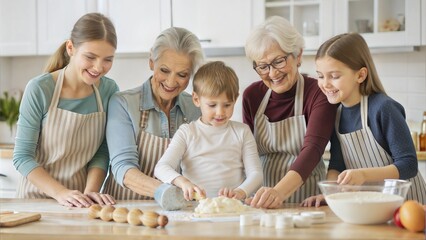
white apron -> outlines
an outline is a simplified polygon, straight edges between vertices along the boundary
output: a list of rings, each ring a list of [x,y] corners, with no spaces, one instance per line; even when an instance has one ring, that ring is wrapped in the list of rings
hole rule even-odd
[[[294,110],[294,116],[278,122],[269,122],[268,118],[264,113],[271,94],[271,88],[267,91],[260,105],[255,117],[254,135],[256,140],[262,164],[264,176],[264,181],[263,185],[267,187],[273,187],[283,178],[297,158],[303,145],[304,138],[306,133],[306,123],[303,111],[304,77],[299,74],[299,78],[297,82]],[[325,178],[325,166],[323,160],[321,159],[311,174],[302,186],[284,202],[293,203],[301,203],[305,198],[319,194],[320,192],[317,186],[317,182]]]
[[[368,114],[368,96],[362,96],[360,104],[360,110],[362,126],[361,129],[350,133],[340,134],[339,130],[339,126],[342,106],[339,106],[337,113],[335,128],[341,146],[343,158],[347,169],[367,168],[387,166],[393,164],[393,160],[389,154],[382,148],[375,138],[367,124]],[[426,204],[426,184],[419,171],[416,176],[408,180],[412,183],[407,195],[407,199],[413,199],[418,201],[421,203]]]
[[[167,148],[170,142],[171,138],[162,138],[158,136],[145,132],[149,115],[149,111],[147,110],[141,112],[140,129],[137,141],[139,158],[140,171],[147,175],[147,176],[154,177],[154,170],[155,166],[162,156]],[[127,188],[124,188],[118,184],[115,180],[111,171],[110,172],[106,185],[105,192],[113,196],[118,200],[152,200],[153,198],[146,196],[137,194],[137,193]]]
[[[35,159],[51,176],[65,186],[66,188],[83,192],[86,186],[87,176],[87,164],[92,158],[100,146],[104,138],[106,121],[106,114],[104,111],[100,95],[95,85],[92,85],[94,90],[98,107],[98,112],[87,114],[81,114],[58,108],[59,99],[63,83],[65,68],[60,71],[49,108],[46,123],[42,128],[37,148]],[[48,196],[37,188],[25,178],[21,177],[18,185],[17,198],[48,198]]]

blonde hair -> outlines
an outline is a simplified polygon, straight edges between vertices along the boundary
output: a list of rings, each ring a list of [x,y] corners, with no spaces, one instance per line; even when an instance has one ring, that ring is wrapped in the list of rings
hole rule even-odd
[[[192,64],[191,75],[195,73],[200,65],[204,62],[204,54],[199,40],[195,34],[184,28],[175,27],[171,27],[163,31],[156,39],[151,50],[151,61],[155,62],[162,57],[163,53],[167,50],[173,50],[179,53],[185,54],[189,56]]]
[[[225,65],[225,63],[221,61],[214,61],[205,64],[199,68],[195,75],[193,81],[193,90],[198,96],[216,97],[224,93],[225,93],[228,99],[235,102],[239,94],[239,87],[238,78],[234,70],[230,67]]]
[[[75,24],[71,32],[70,40],[77,49],[81,43],[97,40],[104,40],[111,44],[116,50],[117,46],[117,38],[115,28],[112,22],[108,18],[103,15],[99,13],[89,13],[82,16]],[[64,42],[49,59],[45,67],[44,71],[49,73],[65,67],[70,62],[70,57],[66,50],[66,42]]]
[[[245,48],[245,52],[247,57],[252,60],[257,60],[263,57],[264,53],[271,44],[277,43],[284,52],[288,53],[292,53],[294,57],[298,56],[304,47],[305,43],[302,35],[297,31],[295,27],[291,25],[289,21],[284,18],[277,16],[272,16],[263,23],[253,29],[246,41]]]
[[[378,75],[371,55],[367,44],[362,36],[357,33],[345,33],[343,34],[337,35],[323,43],[318,50],[315,59],[316,60],[326,56],[331,57],[343,63],[353,70],[357,71],[364,67],[367,68],[367,78],[360,84],[359,88],[361,95],[370,95],[374,93],[382,93],[386,94]]]

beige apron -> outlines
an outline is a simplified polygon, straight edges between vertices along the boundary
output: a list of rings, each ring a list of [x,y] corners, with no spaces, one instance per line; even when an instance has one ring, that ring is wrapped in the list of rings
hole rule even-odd
[[[147,175],[147,176],[154,177],[154,169],[156,164],[164,153],[168,146],[170,142],[170,138],[162,138],[158,136],[145,132],[149,115],[149,110],[141,111],[140,129],[137,141],[139,158],[140,171]],[[127,188],[124,188],[118,184],[115,180],[111,171],[110,171],[105,190],[104,192],[109,194],[113,196],[118,200],[152,200],[153,198],[135,193],[135,192]]]
[[[291,117],[278,122],[269,122],[267,117],[264,113],[271,94],[271,89],[268,90],[263,99],[256,114],[254,132],[263,169],[264,175],[264,186],[269,187],[273,187],[283,178],[297,158],[303,145],[304,138],[306,133],[306,125],[305,118],[303,114],[303,108],[304,80],[303,76],[299,74],[299,78],[297,82],[294,110],[295,115]],[[293,203],[300,203],[306,198],[320,193],[316,183],[325,178],[325,166],[322,158],[320,161],[303,185],[292,195],[284,202]]]
[[[87,114],[81,114],[58,108],[59,100],[63,83],[65,68],[60,71],[55,87],[50,106],[49,106],[47,119],[44,127],[42,128],[35,158],[40,166],[44,168],[51,176],[67,188],[83,192],[86,186],[87,174],[87,164],[92,158],[100,146],[104,138],[106,119],[106,114],[104,111],[101,98],[97,88],[93,84],[93,87],[98,107],[98,112]],[[49,197],[37,188],[25,178],[22,176],[18,185],[17,198],[47,198]]]
[[[368,96],[362,96],[360,104],[360,110],[362,126],[361,129],[350,133],[340,134],[339,130],[339,126],[342,106],[339,107],[337,113],[335,127],[338,138],[341,146],[343,158],[347,169],[367,168],[387,166],[393,164],[392,158],[380,145],[375,139],[370,129],[367,124],[368,114]],[[407,199],[414,199],[426,205],[426,184],[420,173],[418,171],[417,175],[409,180],[412,184],[407,195]]]

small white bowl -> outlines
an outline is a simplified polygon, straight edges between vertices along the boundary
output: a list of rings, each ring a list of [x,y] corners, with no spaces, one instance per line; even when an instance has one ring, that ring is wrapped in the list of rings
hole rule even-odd
[[[391,179],[387,179],[381,182],[367,183],[360,185],[341,185],[334,181],[321,181],[318,184],[325,198],[328,205],[335,214],[344,222],[354,224],[380,224],[391,220],[396,209],[401,206],[405,198],[411,183],[405,180]]]

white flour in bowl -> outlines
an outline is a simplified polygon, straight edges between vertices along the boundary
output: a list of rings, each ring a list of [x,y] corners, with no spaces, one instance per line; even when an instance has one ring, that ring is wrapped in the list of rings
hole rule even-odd
[[[364,192],[348,192],[336,193],[325,196],[327,203],[333,212],[344,222],[356,224],[377,224],[384,223],[391,219],[392,219],[394,211],[404,202],[404,198],[398,195],[395,195],[378,192],[370,192],[366,191]]]

